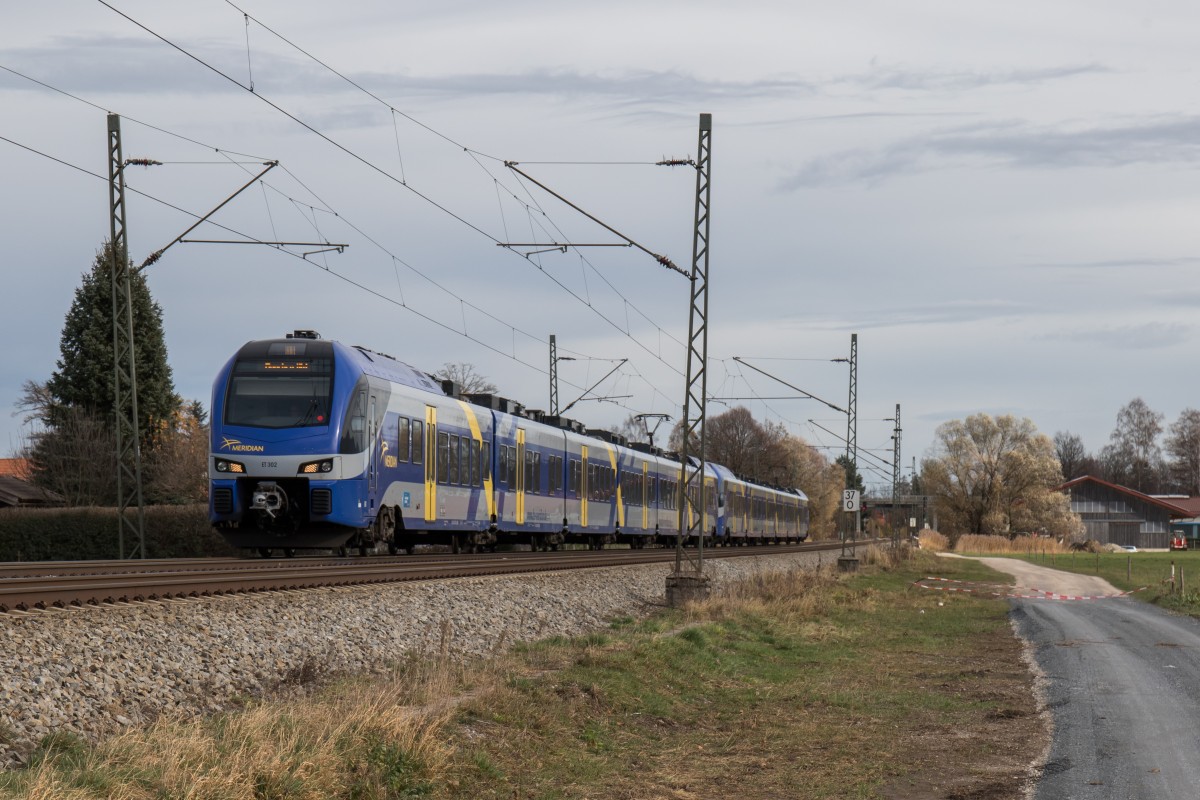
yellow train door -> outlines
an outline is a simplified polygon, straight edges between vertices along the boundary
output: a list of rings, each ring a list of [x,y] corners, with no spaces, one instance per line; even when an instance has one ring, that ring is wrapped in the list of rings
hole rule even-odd
[[[437,451],[436,440],[436,407],[426,406],[426,429],[424,439],[424,464],[425,494],[424,517],[425,521],[430,522],[435,521],[437,517],[436,508],[437,499],[436,464]]]
[[[517,525],[523,525],[525,521],[525,491],[526,465],[525,461],[526,455],[526,430],[517,428],[516,483],[515,521]]]

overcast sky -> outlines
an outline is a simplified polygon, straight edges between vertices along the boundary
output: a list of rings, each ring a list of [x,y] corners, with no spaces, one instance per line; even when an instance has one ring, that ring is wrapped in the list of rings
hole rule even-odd
[[[1107,442],[1119,408],[1138,395],[1170,421],[1199,402],[1196,364],[1200,202],[1199,7],[1179,2],[765,2],[399,2],[278,0],[63,1],[7,5],[0,31],[0,138],[0,210],[6,248],[0,392],[0,450],[13,451],[28,430],[11,412],[23,382],[50,377],[71,297],[108,232],[106,110],[121,114],[124,156],[160,159],[162,167],[127,169],[129,248],[139,263],[252,178],[269,159],[281,163],[189,238],[347,243],[341,255],[307,247],[178,243],[146,275],[161,308],[177,392],[209,403],[213,375],[241,343],[302,328],[390,354],[427,371],[466,361],[527,407],[548,406],[548,335],[558,340],[561,405],[574,400],[624,358],[622,367],[568,413],[593,426],[611,426],[634,412],[681,415],[689,283],[635,247],[593,247],[533,254],[496,243],[614,243],[619,239],[504,166],[506,160],[647,249],[690,267],[696,171],[652,162],[696,156],[698,114],[713,114],[708,392],[711,415],[738,404],[837,455],[846,417],[733,360],[735,356],[842,409],[846,404],[851,333],[859,338],[858,443],[890,461],[894,407],[900,403],[904,473],[929,450],[938,424],[979,412],[1029,417],[1042,432],[1073,431],[1095,452]]]

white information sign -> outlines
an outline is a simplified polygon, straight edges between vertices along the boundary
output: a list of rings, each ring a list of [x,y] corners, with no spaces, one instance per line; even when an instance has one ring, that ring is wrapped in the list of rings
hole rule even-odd
[[[856,512],[860,510],[860,492],[857,490],[843,490],[843,511],[848,512]]]

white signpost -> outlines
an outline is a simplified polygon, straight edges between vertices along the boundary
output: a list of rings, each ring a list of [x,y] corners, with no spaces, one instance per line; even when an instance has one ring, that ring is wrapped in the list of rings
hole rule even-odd
[[[860,491],[852,489],[843,490],[843,511],[848,512],[858,512],[860,509]]]

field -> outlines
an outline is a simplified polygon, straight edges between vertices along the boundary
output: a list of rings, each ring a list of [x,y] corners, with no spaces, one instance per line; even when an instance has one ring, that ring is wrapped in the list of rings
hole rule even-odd
[[[1051,540],[1022,537],[1010,542],[1005,536],[963,536],[954,552],[963,555],[1013,557],[1056,569],[1102,577],[1118,589],[1129,592],[1137,599],[1157,604],[1181,613],[1200,617],[1200,551],[1141,551],[1133,553],[1086,552],[1074,551]],[[932,538],[922,546],[945,550],[945,541]]]
[[[67,736],[48,737],[30,769],[0,776],[0,797],[76,800],[87,798],[296,799],[448,798],[815,798],[1018,797],[1028,766],[1042,751],[1046,736],[1003,602],[916,589],[912,582],[929,574],[997,583],[998,575],[971,561],[946,562],[920,550],[895,561],[872,549],[857,574],[766,573],[685,611],[666,610],[646,620],[616,619],[609,629],[579,638],[542,641],[488,661],[461,665],[439,657],[399,664],[388,680],[352,680],[317,688],[305,699],[248,700],[244,710],[201,721],[165,721],[93,747]]]

